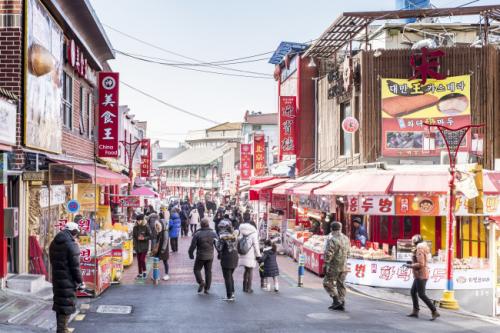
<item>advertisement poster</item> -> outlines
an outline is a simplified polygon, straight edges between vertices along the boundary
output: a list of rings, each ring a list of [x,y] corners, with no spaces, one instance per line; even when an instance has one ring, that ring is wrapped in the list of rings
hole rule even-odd
[[[280,161],[284,155],[296,155],[296,119],[297,115],[296,100],[296,96],[280,96],[280,112],[279,116],[280,130]]]
[[[265,175],[266,171],[266,159],[265,138],[264,134],[254,134],[254,176],[261,176]]]
[[[249,180],[251,175],[252,163],[251,144],[241,144],[240,147],[240,168],[241,180]]]
[[[27,147],[58,153],[62,152],[62,121],[61,112],[63,88],[62,83],[63,51],[63,31],[38,0],[27,0],[27,43],[25,51],[27,61],[25,70],[26,88],[25,119],[25,143]]]
[[[396,215],[411,216],[439,216],[440,214],[439,195],[425,195],[421,196],[415,195],[396,195]]]
[[[128,196],[124,197],[121,197],[120,200],[120,207],[128,207],[137,208],[141,206],[141,204],[140,197],[136,196]]]
[[[446,151],[445,143],[440,134],[436,132],[436,150],[428,152],[423,152],[423,134],[428,130],[424,123],[430,123],[442,125],[452,128],[457,128],[470,124],[471,107],[470,103],[470,75],[449,77],[442,80],[428,79],[425,85],[420,84],[420,80],[394,79],[385,78],[381,79],[382,109],[382,155],[387,156],[398,157],[411,156],[439,156],[442,151]],[[466,151],[470,144],[470,135],[469,133],[462,143],[460,150]]]
[[[99,90],[98,105],[99,118],[98,121],[98,157],[118,157],[118,153],[119,143],[118,139],[119,106],[119,73],[109,72],[99,72],[98,79]]]
[[[16,123],[17,105],[10,102],[0,97],[0,143],[12,145],[16,145]]]
[[[143,139],[141,143],[141,177],[150,177],[152,167],[151,152],[151,140],[149,139]]]

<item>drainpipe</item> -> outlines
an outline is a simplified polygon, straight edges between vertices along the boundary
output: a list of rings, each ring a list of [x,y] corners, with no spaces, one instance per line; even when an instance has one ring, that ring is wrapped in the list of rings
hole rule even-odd
[[[314,134],[314,173],[318,172],[319,170],[318,161],[319,163],[318,154],[318,83],[319,77],[312,78],[314,81],[314,117],[315,121]]]

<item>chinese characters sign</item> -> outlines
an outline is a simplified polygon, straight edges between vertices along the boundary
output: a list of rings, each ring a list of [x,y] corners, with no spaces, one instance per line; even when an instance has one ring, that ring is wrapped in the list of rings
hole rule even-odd
[[[349,196],[347,199],[347,209],[350,214],[375,215],[394,215],[395,211],[394,206],[394,201],[393,197],[389,196],[365,196],[361,197],[357,196]]]
[[[426,84],[428,78],[432,78],[437,80],[441,80],[445,79],[445,75],[439,73],[439,58],[444,56],[446,54],[441,50],[433,50],[429,51],[426,47],[423,47],[420,52],[421,53],[412,54],[410,60],[410,64],[413,69],[414,74],[409,80],[420,78],[422,84]]]
[[[251,153],[251,144],[241,144],[240,147],[240,168],[241,178],[242,180],[246,180],[250,179],[252,166]]]
[[[152,167],[151,154],[151,150],[150,139],[143,139],[141,142],[141,177],[150,177]]]
[[[119,74],[111,72],[100,72],[98,81],[99,87],[99,104],[98,108],[99,112],[98,127],[98,157],[117,157],[119,145],[118,136],[118,128],[119,104],[118,100],[119,86]]]
[[[254,134],[254,176],[262,176],[265,174],[266,170],[266,164],[265,143],[265,139],[264,134]]]
[[[297,115],[296,100],[296,96],[280,96],[280,112],[279,116],[280,132],[280,160],[282,160],[283,155],[296,155],[296,119]]]
[[[453,128],[457,128],[470,124],[471,107],[470,102],[470,75],[462,75],[441,80],[429,79],[423,85],[419,79],[410,81],[404,79],[381,79],[382,115],[382,152],[384,156],[400,157],[411,156],[439,156],[441,151],[446,151],[446,146],[440,134],[436,134],[436,149],[431,152],[423,152],[423,135],[427,128],[423,123],[431,123],[443,125]],[[466,150],[470,143],[470,134],[463,140],[461,150]]]

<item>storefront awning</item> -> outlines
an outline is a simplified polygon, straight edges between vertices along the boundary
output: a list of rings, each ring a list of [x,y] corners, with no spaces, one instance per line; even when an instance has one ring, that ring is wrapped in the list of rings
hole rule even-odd
[[[396,174],[394,177],[394,181],[392,191],[394,193],[448,193],[449,184],[448,184],[450,177],[448,173],[444,172],[442,173],[436,173],[430,174],[418,173]]]
[[[275,179],[271,179],[261,183],[255,184],[250,186],[250,190],[258,191],[266,189],[272,188],[287,181],[287,179],[283,178],[277,178]]]
[[[315,190],[323,187],[329,184],[331,182],[315,182],[313,183],[305,183],[298,186],[292,188],[292,193],[296,195],[309,195]]]
[[[350,173],[339,177],[326,186],[313,191],[315,195],[382,195],[388,194],[393,180],[394,176],[390,174],[360,173]]]
[[[286,182],[273,189],[272,192],[273,195],[288,195],[292,194],[292,189],[297,186],[304,184],[305,183],[290,182]]]
[[[131,192],[131,195],[135,196],[154,197],[158,197],[158,193],[149,188],[145,186],[144,186],[133,189]]]
[[[129,178],[124,175],[117,173],[101,167],[96,167],[93,165],[85,165],[76,164],[72,165],[68,165],[69,168],[74,168],[74,169],[86,174],[91,177],[94,183],[98,185],[117,185],[129,183]]]

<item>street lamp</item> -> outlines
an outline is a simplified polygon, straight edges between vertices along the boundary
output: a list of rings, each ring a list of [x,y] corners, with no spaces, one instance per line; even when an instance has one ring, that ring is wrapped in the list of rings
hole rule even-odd
[[[459,309],[459,305],[454,296],[453,279],[453,260],[454,238],[454,231],[455,219],[454,215],[455,191],[456,158],[461,144],[468,131],[472,128],[478,128],[485,125],[469,125],[454,129],[442,125],[425,123],[423,124],[429,128],[429,133],[431,127],[436,127],[442,136],[445,143],[449,158],[449,170],[450,174],[449,187],[448,210],[446,225],[447,230],[446,239],[447,246],[446,251],[446,264],[447,282],[446,289],[440,302],[442,307],[448,309]],[[430,134],[426,136],[424,134],[424,149],[434,150],[430,148],[435,148],[435,137]]]
[[[130,196],[132,191],[133,181],[133,163],[134,157],[138,148],[142,145],[142,140],[139,140],[132,142],[132,136],[130,133],[128,141],[127,139],[119,141],[124,146],[125,150],[125,156],[128,157],[129,162],[128,169],[129,180],[128,189],[128,196]],[[130,222],[132,211],[131,207],[127,207],[127,222]]]

